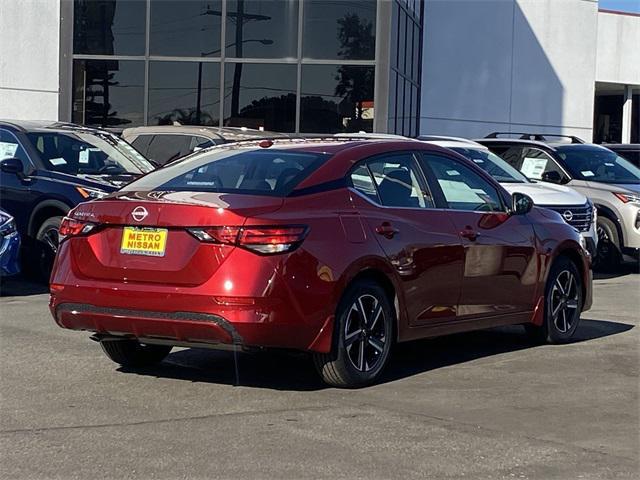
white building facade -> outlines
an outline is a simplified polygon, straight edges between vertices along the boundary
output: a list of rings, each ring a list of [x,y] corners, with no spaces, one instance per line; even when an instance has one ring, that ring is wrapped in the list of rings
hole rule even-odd
[[[142,31],[148,29],[146,49],[117,56],[117,51],[129,52],[118,32],[118,0],[99,0],[117,9],[108,34],[114,34],[115,54],[95,54],[78,51],[77,34],[74,46],[74,14],[78,0],[11,0],[0,2],[0,118],[60,120],[81,122],[88,117],[77,109],[97,100],[77,88],[84,71],[104,62],[119,84],[111,87],[111,99],[130,126],[154,122],[154,84],[168,92],[177,85],[156,83],[152,75],[173,61],[176,70],[213,71],[215,79],[206,84],[220,98],[220,107],[209,116],[222,125],[228,120],[226,86],[238,61],[245,64],[243,74],[265,79],[292,78],[276,86],[289,89],[291,100],[273,129],[310,131],[319,127],[311,121],[322,116],[311,104],[332,104],[346,126],[345,98],[338,98],[333,84],[323,92],[318,78],[324,74],[330,83],[333,78],[332,68],[350,67],[356,79],[372,82],[359,100],[360,110],[367,112],[360,123],[376,131],[415,135],[419,133],[479,137],[494,131],[573,134],[594,141],[640,142],[640,16],[598,10],[597,0],[388,0],[352,1],[365,29],[369,20],[375,35],[375,53],[339,61],[340,52],[328,52],[326,57],[316,48],[308,53],[306,39],[318,34],[311,13],[321,2],[290,1],[292,47],[287,49],[275,28],[245,39],[247,50],[266,51],[277,47],[283,58],[238,58],[237,51],[229,51],[229,24],[221,23],[217,53],[204,59],[196,55],[154,54],[154,0],[146,0],[146,21],[141,13]],[[125,69],[132,70],[137,65],[141,82],[130,80],[141,94],[117,97],[127,81]],[[229,18],[230,3],[212,0],[209,4],[220,4],[220,14],[206,19]],[[184,106],[165,96],[157,111]],[[260,2],[246,2],[247,10],[258,9]],[[125,23],[122,29],[136,31],[137,26]],[[343,5],[339,15],[349,15],[349,8]],[[135,99],[136,105],[127,105],[128,98]],[[195,101],[195,84],[189,87]],[[315,98],[305,98],[310,89]],[[269,70],[260,71],[268,62]]]
[[[597,0],[427,0],[425,4],[420,133],[480,137],[494,131],[556,133],[569,134],[596,141],[638,142],[638,119],[640,84],[640,16],[599,10]]]

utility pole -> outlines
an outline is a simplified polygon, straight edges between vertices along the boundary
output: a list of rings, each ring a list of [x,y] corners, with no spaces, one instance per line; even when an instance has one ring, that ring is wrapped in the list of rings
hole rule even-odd
[[[244,8],[244,0],[237,0],[237,9],[235,12],[231,11],[226,12],[226,18],[236,23],[235,42],[235,58],[242,58],[243,54],[243,30],[244,24],[253,21],[262,21],[271,20],[270,16],[257,14],[245,13]],[[237,62],[234,67],[234,75],[232,87],[231,106],[231,118],[239,116],[239,98],[241,82],[242,68],[242,63]],[[208,9],[203,15],[213,15],[222,16],[222,12],[217,10],[212,10]],[[260,41],[266,45],[270,44],[274,42]]]

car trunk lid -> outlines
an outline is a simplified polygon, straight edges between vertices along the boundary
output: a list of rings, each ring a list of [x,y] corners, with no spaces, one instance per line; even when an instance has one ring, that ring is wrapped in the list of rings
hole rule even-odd
[[[126,282],[159,283],[170,285],[192,286],[201,284],[210,279],[236,246],[222,243],[202,242],[188,230],[194,227],[238,227],[244,225],[247,218],[277,210],[284,203],[281,198],[266,196],[208,193],[180,192],[119,192],[105,199],[79,205],[70,215],[75,220],[96,224],[96,228],[87,235],[75,237],[70,241],[74,268],[85,278]]]

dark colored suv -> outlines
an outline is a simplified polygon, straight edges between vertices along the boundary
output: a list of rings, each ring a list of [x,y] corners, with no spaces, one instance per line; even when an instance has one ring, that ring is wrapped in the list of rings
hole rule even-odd
[[[68,211],[79,203],[104,196],[155,168],[146,159],[127,143],[109,132],[65,123],[38,121],[0,121],[0,207],[14,217],[26,251],[24,256],[26,269],[41,279],[47,279],[58,244],[58,228],[62,219]]]

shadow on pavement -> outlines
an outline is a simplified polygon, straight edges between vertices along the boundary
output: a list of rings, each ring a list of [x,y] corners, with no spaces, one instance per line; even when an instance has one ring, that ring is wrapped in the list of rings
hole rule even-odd
[[[237,376],[233,353],[211,350],[184,349],[173,353],[160,366],[144,369],[118,369],[124,373],[178,379],[193,382],[203,382],[280,390],[311,391],[329,388],[321,382],[308,355],[282,352],[262,352],[253,354],[237,353]],[[524,332],[521,326],[511,326],[447,336],[405,343],[398,345],[379,383],[386,383],[448,366],[460,364],[482,358],[537,347]],[[583,320],[572,343],[578,343],[621,333],[632,329],[633,325],[601,320]]]
[[[9,277],[0,277],[0,297],[21,296],[25,296],[42,294],[50,292],[49,291],[48,285],[32,281],[27,279],[21,275]]]
[[[600,280],[607,279],[616,278],[633,274],[640,274],[640,263],[628,263],[620,266],[614,271],[594,271],[593,278],[594,276],[594,280]]]

